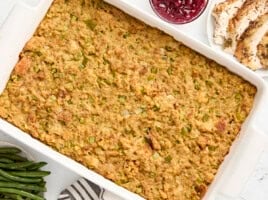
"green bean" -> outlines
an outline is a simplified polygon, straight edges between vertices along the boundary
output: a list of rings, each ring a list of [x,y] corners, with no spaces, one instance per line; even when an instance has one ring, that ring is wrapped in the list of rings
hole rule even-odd
[[[0,200],[13,200],[15,199],[7,195],[2,195],[4,196],[0,198]]]
[[[17,195],[17,200],[23,200],[23,198],[19,195]]]
[[[46,183],[47,182],[43,181],[39,183],[36,184],[41,187],[45,187]]]
[[[39,163],[35,163],[28,167],[26,168],[29,170],[37,170],[41,168],[46,165],[48,164],[45,162],[37,162]]]
[[[6,164],[0,163],[0,168],[8,169],[12,170],[16,169],[25,168],[32,165],[33,163],[32,161],[28,161],[26,162],[22,162],[14,163]]]
[[[3,193],[4,198],[9,199],[14,199],[12,200],[17,199],[17,196],[13,194]]]
[[[0,158],[0,163],[13,163],[15,162],[7,158]]]
[[[31,184],[16,183],[12,182],[6,182],[0,181],[0,187],[10,188],[14,188],[18,189],[34,191],[41,192],[46,192],[46,188]]]
[[[4,153],[4,154],[8,153],[6,154],[16,154],[21,152],[21,150],[15,147],[3,147],[1,148],[0,149],[0,153]]]
[[[22,190],[20,190],[9,188],[0,188],[0,193],[2,192],[6,193],[15,194],[19,195],[23,197],[28,197],[32,199],[33,200],[46,200],[43,197],[29,193]]]
[[[44,177],[50,175],[50,172],[48,171],[9,171],[10,174],[21,177],[31,177],[35,178],[40,177]]]
[[[10,174],[11,173],[6,172],[1,169],[0,170],[0,176],[4,176],[3,177],[13,181],[27,183],[38,183],[43,181],[43,179],[39,178],[24,178],[15,176]]]
[[[10,147],[5,147],[0,149],[0,200],[2,199],[25,200],[23,199],[36,200],[44,200],[44,198],[39,195],[46,191],[46,183],[43,178],[43,177],[47,176],[52,172],[39,170],[48,163],[44,162],[39,162],[35,163],[32,161],[28,161],[28,159],[17,154],[21,152],[21,149]]]
[[[5,198],[9,199],[18,200],[23,200],[23,199],[20,195],[12,194],[5,194]]]
[[[0,175],[0,181],[7,181],[9,180]]]
[[[0,154],[0,158],[5,158],[15,161],[23,161],[21,162],[26,161],[27,161],[27,158],[14,154]]]
[[[32,194],[37,194],[37,195],[41,193],[38,191],[31,191]]]

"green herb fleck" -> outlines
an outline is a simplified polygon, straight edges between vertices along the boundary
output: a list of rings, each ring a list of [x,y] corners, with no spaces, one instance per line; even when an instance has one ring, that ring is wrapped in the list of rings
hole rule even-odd
[[[103,82],[107,85],[111,86],[112,85],[111,81],[107,79],[103,79]]]
[[[181,135],[185,136],[190,132],[191,132],[192,129],[191,126],[186,126],[182,128],[181,131]]]
[[[169,52],[170,52],[174,49],[173,48],[169,46],[165,46],[165,50]]]
[[[85,124],[85,118],[82,117],[80,118],[79,119],[80,124]]]
[[[153,172],[149,172],[149,177],[151,178],[155,178],[156,176],[157,175]]]
[[[172,158],[169,154],[166,158],[165,156],[165,162],[167,163],[171,163],[172,159]]]
[[[36,73],[40,72],[40,68],[38,66],[34,66],[34,68],[33,68],[35,73]]]
[[[246,113],[243,111],[242,111],[239,109],[236,114],[236,117],[239,122],[243,122],[246,118]]]
[[[194,87],[196,90],[200,90],[201,89],[201,85],[196,81],[194,83]]]
[[[90,136],[88,140],[90,144],[96,143],[95,142],[95,137],[94,136]]]
[[[173,94],[175,95],[179,95],[180,93],[180,91],[178,90],[173,90]]]
[[[43,55],[41,51],[37,50],[35,50],[34,52],[33,50],[33,54],[34,54],[40,57],[41,56]]]
[[[148,81],[152,81],[155,80],[155,76],[151,75],[150,74],[147,78]]]
[[[132,135],[134,136],[135,135],[135,131],[133,129],[129,129],[125,128],[124,130],[125,134]]]
[[[211,88],[213,85],[213,83],[211,81],[207,80],[205,82],[207,86]]]
[[[135,50],[133,49],[135,49],[133,45],[129,45],[129,49]]]
[[[95,21],[91,19],[87,19],[89,20],[85,20],[84,22],[89,29],[93,31],[97,25]]]
[[[121,104],[124,104],[126,101],[127,97],[124,95],[118,95],[118,99]]]
[[[12,75],[11,78],[12,81],[14,82],[19,80],[21,78],[17,75]]]
[[[70,105],[73,104],[72,100],[70,99],[66,102]]]
[[[152,68],[151,69],[151,73],[156,74],[157,74],[158,70],[158,69],[154,67]]]
[[[218,147],[219,146],[215,146],[209,145],[208,148],[209,151],[215,151]]]
[[[129,37],[131,35],[129,34],[131,33],[127,32],[123,34],[123,38],[125,39]]]
[[[237,92],[235,95],[235,99],[238,101],[240,101],[244,98],[243,97],[241,93]]]
[[[79,67],[84,68],[87,66],[88,61],[89,61],[87,57],[83,54],[83,58],[82,65]]]
[[[142,93],[140,94],[146,95],[147,93],[146,94],[146,90],[143,86],[140,91]]]
[[[111,64],[109,60],[104,57],[103,58],[103,63],[104,65],[109,64],[110,65]]]
[[[209,116],[210,115],[206,114],[202,117],[202,121],[205,122],[207,122],[209,120]]]
[[[48,98],[52,101],[56,101],[57,99],[55,95],[52,95]]]
[[[75,15],[71,13],[70,15],[71,21],[78,21],[78,17]]]
[[[173,73],[173,69],[174,68],[170,67],[167,69],[167,73],[170,75],[174,74]]]
[[[160,107],[158,105],[154,105],[152,109],[155,113],[156,112],[160,111]]]

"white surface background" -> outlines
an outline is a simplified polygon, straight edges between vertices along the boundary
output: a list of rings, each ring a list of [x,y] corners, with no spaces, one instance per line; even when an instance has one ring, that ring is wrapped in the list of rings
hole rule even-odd
[[[257,166],[255,171],[252,176],[248,182],[241,195],[241,199],[246,200],[268,200],[268,146],[266,151],[264,151]],[[208,45],[208,41],[206,31],[206,26],[208,11],[210,9],[206,9],[206,11],[195,21],[190,24],[182,25],[173,25],[177,28],[192,36],[194,39],[199,40]],[[79,176],[74,174],[67,179],[67,177],[64,178],[64,174],[67,173],[71,174],[71,172],[64,168],[59,168],[56,172],[60,178],[58,182],[55,177],[51,176],[50,178],[51,186],[50,184],[51,189],[49,189],[58,193],[60,188],[62,189],[68,185],[75,179]],[[11,10],[13,5],[17,0],[0,0],[0,30],[2,24]],[[150,14],[155,15],[151,8],[148,0],[129,0],[129,3],[141,8],[145,10]],[[29,2],[33,4],[39,0],[20,0],[22,1]],[[55,199],[55,195],[51,195],[53,196],[49,196],[49,200]],[[45,155],[40,157],[40,159],[49,159]],[[6,138],[7,141],[11,140],[10,138]],[[263,117],[266,117],[264,118],[268,119],[268,115]],[[212,1],[210,1],[209,6],[210,6]],[[3,136],[1,132],[0,136]],[[267,80],[268,83],[268,77]]]

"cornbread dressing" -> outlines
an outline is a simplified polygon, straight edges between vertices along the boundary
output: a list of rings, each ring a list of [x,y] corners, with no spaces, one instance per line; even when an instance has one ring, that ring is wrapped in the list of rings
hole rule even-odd
[[[168,199],[173,200],[199,200],[205,193],[230,147],[252,107],[256,88],[244,80],[228,71],[216,63],[195,52],[169,36],[136,20],[113,7],[99,0],[55,0],[52,6],[33,37],[26,45],[12,74],[6,89],[0,97],[0,116],[36,138],[116,183],[121,186],[150,200]]]

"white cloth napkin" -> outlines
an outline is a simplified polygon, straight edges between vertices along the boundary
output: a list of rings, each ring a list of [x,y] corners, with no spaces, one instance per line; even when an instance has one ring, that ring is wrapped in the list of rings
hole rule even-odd
[[[106,191],[102,188],[88,180],[82,178],[77,181],[61,192],[60,197],[59,195],[58,200],[105,200],[104,198],[104,194]]]

